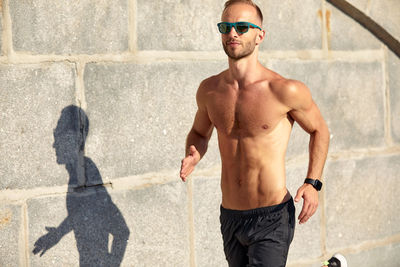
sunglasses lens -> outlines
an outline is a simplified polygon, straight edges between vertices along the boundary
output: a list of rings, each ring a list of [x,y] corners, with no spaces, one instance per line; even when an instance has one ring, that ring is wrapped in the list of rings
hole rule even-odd
[[[249,25],[250,24],[241,22],[236,24],[236,29],[238,33],[245,33],[247,32],[249,28]]]
[[[220,33],[225,34],[229,32],[230,30],[230,26],[228,24],[224,23],[220,23],[219,25],[218,23],[218,26]]]

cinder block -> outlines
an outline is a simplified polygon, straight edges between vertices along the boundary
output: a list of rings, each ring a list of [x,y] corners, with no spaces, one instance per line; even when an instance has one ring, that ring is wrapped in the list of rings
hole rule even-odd
[[[322,49],[322,30],[321,26],[322,22],[322,18],[319,14],[321,11],[321,1],[317,0],[296,1],[296,0],[277,1],[271,0],[265,0],[261,1],[258,1],[262,10],[264,18],[263,28],[266,32],[266,38],[261,46],[261,50],[285,50]]]
[[[185,267],[190,265],[189,252],[190,248],[189,243],[189,229],[188,206],[186,188],[186,184],[179,181],[171,183],[149,187],[137,191],[131,190],[117,193],[110,192],[114,201],[121,211],[125,219],[130,231],[129,241],[122,266],[180,266]]]
[[[0,23],[0,32],[3,32],[3,23]],[[1,33],[0,40],[0,47],[2,47],[3,39],[2,40],[2,35]],[[2,14],[0,14],[0,21],[3,21],[2,16]],[[0,55],[3,55],[3,51],[2,52],[1,50]],[[0,10],[1,12],[2,8],[0,5]]]
[[[223,8],[224,1],[207,0],[203,1],[190,0],[186,1],[179,1],[175,0],[167,1],[159,0],[155,1],[137,0],[137,22],[138,48],[141,50],[171,50],[175,51],[184,50],[218,50],[222,49],[220,38],[220,34],[217,28],[217,24],[220,20]]]
[[[0,207],[0,266],[16,267],[23,263],[19,259],[19,244],[21,243],[19,239],[22,228],[22,224],[21,219],[22,217],[21,212],[22,208],[20,206],[3,204]]]
[[[372,1],[371,6],[371,12],[370,16],[379,24],[392,35],[398,40],[400,39],[400,2],[397,0],[386,0],[384,1]]]
[[[309,150],[308,146],[310,138],[310,135],[306,132],[296,123],[293,126],[292,132],[289,141],[287,149],[286,158],[289,159],[299,155],[308,154]]]
[[[373,35],[367,30],[354,20],[335,7],[328,3],[327,6],[327,12],[329,17],[327,17],[329,25],[328,32],[328,45],[331,50],[351,50],[374,49],[380,49],[381,45],[380,41]]]
[[[172,1],[151,1],[138,0],[138,47],[142,50],[222,50],[219,33],[216,26],[220,20],[223,9],[224,1],[213,1],[209,0],[200,2],[191,0],[186,2]],[[321,18],[317,15],[322,6],[320,0],[308,0],[301,3],[293,0],[278,3],[270,0],[258,1],[265,19],[263,24],[267,34],[267,38],[260,49],[290,50],[299,49],[316,49],[321,48]],[[206,6],[208,11],[203,11]]]
[[[0,181],[0,189],[30,188],[38,186],[46,186],[66,184],[68,180],[64,166],[57,164],[55,152],[53,147],[54,141],[53,131],[56,127],[62,109],[75,102],[75,72],[72,64],[59,63],[32,65],[0,65],[0,100],[0,108],[1,112],[0,123],[0,139],[3,140],[0,144],[1,155],[0,160],[0,168],[2,173]]]
[[[97,164],[105,179],[175,168],[178,176],[180,162],[184,155],[186,136],[191,128],[196,110],[195,94],[201,81],[213,74],[219,73],[226,67],[225,62],[172,62],[168,63],[134,64],[88,64],[85,71],[85,81],[86,95],[90,125],[89,136],[87,141],[86,152]],[[202,162],[203,166],[214,165],[219,162],[219,155],[217,146],[214,140]]]
[[[400,232],[400,220],[397,215],[400,211],[400,207],[396,205],[398,197],[397,189],[400,185],[398,174],[400,170],[400,156],[395,156],[382,156],[360,159],[351,159],[329,162],[326,169],[326,188],[327,208],[326,212],[327,220],[327,250],[332,251],[349,246],[356,245],[369,240],[375,240],[385,238]]]
[[[400,59],[393,53],[389,51],[388,64],[389,79],[390,97],[391,120],[392,134],[392,138],[396,143],[400,143],[400,116],[399,118],[400,110],[400,75],[399,77],[400,69]]]
[[[55,1],[50,3],[45,0],[35,0],[31,1],[9,1],[12,22],[12,26],[14,50],[19,51],[27,51],[37,54],[47,54],[51,53],[60,54],[83,54],[112,53],[126,51],[128,48],[128,0],[108,1],[104,0],[98,1],[93,0],[73,1]]]
[[[369,250],[362,251],[356,254],[351,254],[345,255],[349,266],[358,266],[373,267],[377,266],[394,267],[398,267],[398,255],[400,255],[400,246],[399,242],[394,244],[391,244],[381,247],[374,248]]]
[[[367,12],[368,4],[369,1],[367,0],[350,0],[346,1],[348,2],[352,5],[358,9],[362,12],[366,13]]]
[[[383,103],[385,83],[383,80],[382,68],[382,64],[378,62],[363,63],[359,62],[331,61],[322,61],[274,60],[269,63],[269,67],[286,77],[302,81],[309,87],[315,101],[322,113],[331,131],[331,137],[330,152],[369,147],[379,147],[384,145],[384,110]],[[293,153],[303,153],[304,149],[304,144],[299,144],[297,149],[295,146]],[[365,111],[368,106],[368,112]]]
[[[221,200],[220,177],[210,177],[204,178],[195,176],[193,179],[193,203],[195,227],[195,234],[196,262],[197,266],[208,266],[212,267],[227,266],[227,262],[225,258],[223,243],[220,227],[220,210]]]

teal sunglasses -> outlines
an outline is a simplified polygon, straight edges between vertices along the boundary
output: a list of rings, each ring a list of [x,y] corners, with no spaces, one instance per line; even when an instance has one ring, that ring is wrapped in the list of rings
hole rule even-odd
[[[225,34],[227,34],[231,32],[233,26],[238,34],[243,34],[247,32],[248,32],[249,28],[256,28],[260,30],[263,30],[258,26],[249,22],[237,22],[233,23],[225,22],[221,22],[217,24],[220,33]]]

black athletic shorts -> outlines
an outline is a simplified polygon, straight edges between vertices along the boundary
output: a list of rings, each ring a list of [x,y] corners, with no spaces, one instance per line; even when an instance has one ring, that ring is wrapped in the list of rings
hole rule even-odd
[[[290,200],[284,203],[272,206],[259,208],[251,210],[232,210],[226,209],[221,206],[221,213],[220,218],[224,247],[225,255],[230,267],[235,266],[241,267],[250,266],[279,267],[284,267],[286,264],[288,250],[294,236],[295,222],[295,209],[292,197]]]

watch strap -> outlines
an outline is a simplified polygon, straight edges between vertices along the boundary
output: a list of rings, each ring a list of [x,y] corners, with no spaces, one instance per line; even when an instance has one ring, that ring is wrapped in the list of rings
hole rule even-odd
[[[310,184],[318,191],[320,191],[322,187],[322,182],[316,179],[306,178],[304,182],[305,183]]]

